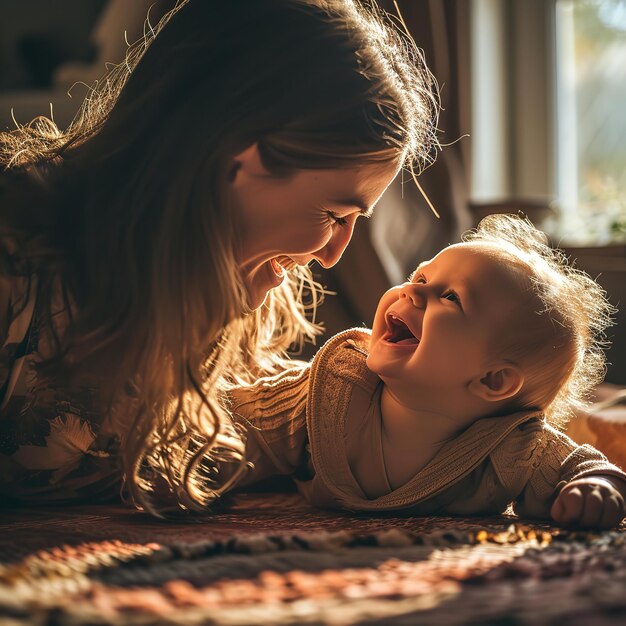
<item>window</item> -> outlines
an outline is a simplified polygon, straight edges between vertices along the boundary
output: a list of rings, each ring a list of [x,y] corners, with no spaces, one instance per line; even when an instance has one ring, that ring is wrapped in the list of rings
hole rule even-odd
[[[569,240],[592,241],[597,244],[626,240],[626,78],[626,0],[556,0],[556,70],[557,192],[562,215],[561,234]]]
[[[472,110],[471,138],[472,164],[471,188],[472,200],[479,203],[533,200],[556,209],[554,218],[538,224],[565,244],[601,244],[626,242],[626,47],[626,0],[472,0],[471,24]]]

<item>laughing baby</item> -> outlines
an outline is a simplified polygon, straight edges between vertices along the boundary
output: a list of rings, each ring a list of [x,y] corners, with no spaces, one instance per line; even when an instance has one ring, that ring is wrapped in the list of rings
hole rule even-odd
[[[521,517],[551,519],[563,525],[606,528],[619,524],[626,514],[626,474],[590,445],[578,445],[561,431],[574,410],[580,408],[604,372],[603,335],[612,311],[601,289],[591,278],[568,265],[564,257],[545,244],[545,236],[528,222],[514,216],[490,216],[458,244],[447,247],[430,260],[420,264],[407,281],[390,289],[380,300],[371,329],[350,329],[332,337],[311,361],[232,393],[232,408],[246,441],[247,471],[237,484],[242,487],[274,475],[292,474],[305,498],[315,506],[356,511],[394,511],[415,515],[490,515],[504,512],[510,504]]]

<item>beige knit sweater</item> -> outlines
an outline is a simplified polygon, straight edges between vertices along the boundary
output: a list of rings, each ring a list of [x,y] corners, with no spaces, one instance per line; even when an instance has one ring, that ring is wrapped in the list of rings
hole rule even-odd
[[[365,361],[369,343],[369,331],[353,328],[336,335],[325,344],[310,364],[300,364],[276,377],[260,379],[253,387],[238,391],[233,398],[233,412],[245,427],[247,437],[246,450],[252,466],[239,485],[245,486],[276,474],[294,474],[299,488],[310,503],[322,507],[362,511],[400,510],[414,514],[490,514],[503,512],[511,502],[517,513],[525,517],[548,518],[552,501],[563,485],[574,479],[589,475],[611,475],[626,480],[626,475],[590,445],[580,446],[547,424],[539,412],[526,412],[479,419],[455,439],[445,445],[426,467],[404,485],[394,490],[389,486],[382,452],[380,398],[381,380],[367,368]]]

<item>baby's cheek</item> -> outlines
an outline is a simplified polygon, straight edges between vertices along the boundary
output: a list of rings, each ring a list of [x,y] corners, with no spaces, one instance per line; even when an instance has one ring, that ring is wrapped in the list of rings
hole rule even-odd
[[[398,300],[401,289],[398,285],[385,292],[379,301],[378,308],[379,310],[382,309],[385,311],[395,302]]]
[[[374,336],[378,336],[384,333],[386,329],[385,315],[388,308],[397,298],[396,292],[398,288],[393,288],[384,294],[379,301],[372,324],[372,328]]]

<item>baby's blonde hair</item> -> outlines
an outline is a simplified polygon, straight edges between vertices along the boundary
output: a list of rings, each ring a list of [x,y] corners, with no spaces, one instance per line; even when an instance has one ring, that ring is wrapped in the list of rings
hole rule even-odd
[[[491,244],[498,250],[506,263],[511,263],[519,269],[527,297],[518,314],[520,324],[510,319],[514,331],[498,342],[497,349],[508,360],[522,368],[525,378],[522,389],[513,399],[507,410],[541,409],[552,426],[563,427],[574,411],[585,406],[591,391],[603,378],[605,373],[605,332],[615,311],[606,299],[604,290],[588,275],[570,265],[565,255],[548,244],[547,237],[527,220],[513,215],[492,215],[483,219],[476,229],[464,235],[464,242]]]

